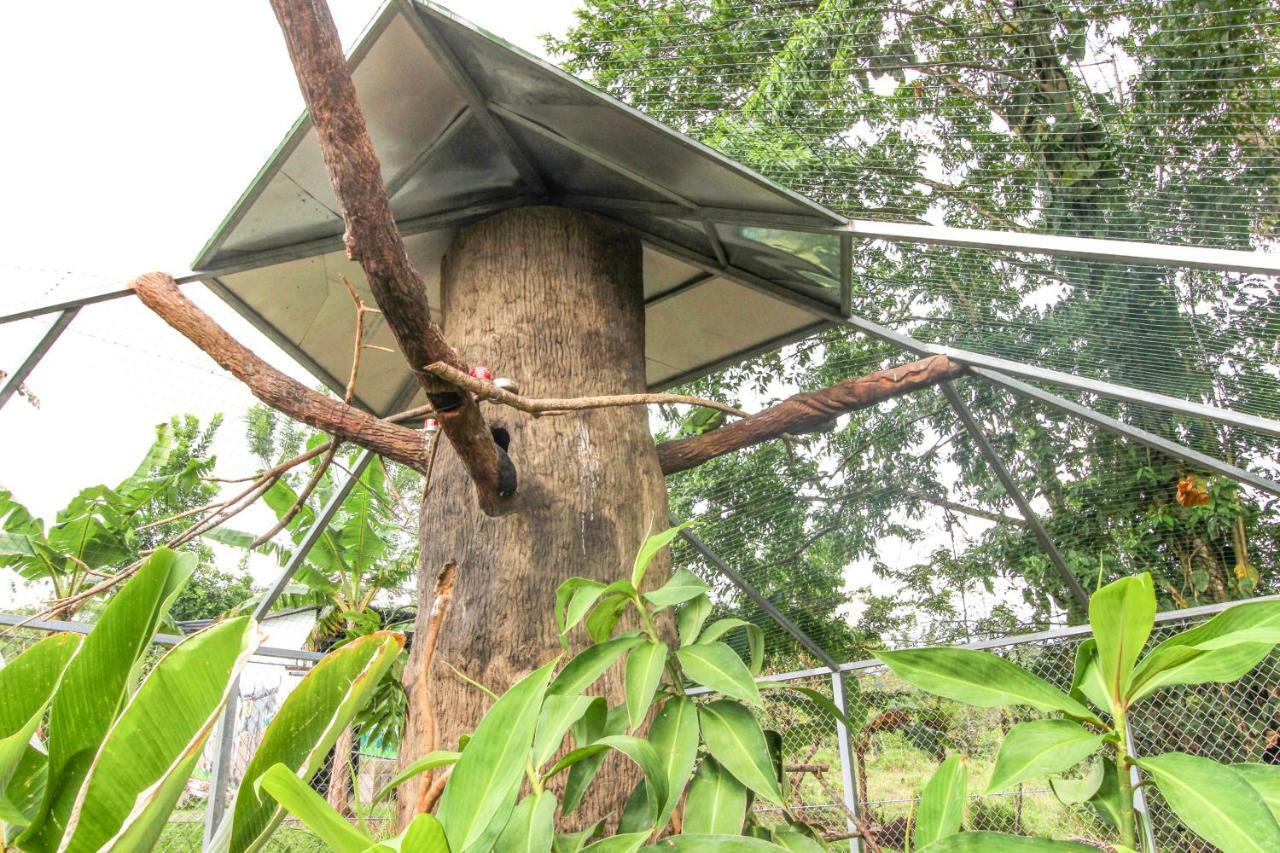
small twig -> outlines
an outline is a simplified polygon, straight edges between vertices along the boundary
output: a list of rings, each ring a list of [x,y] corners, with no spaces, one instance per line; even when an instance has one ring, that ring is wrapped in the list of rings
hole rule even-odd
[[[477,398],[505,405],[535,417],[550,413],[642,405],[682,404],[708,408],[743,418],[748,417],[747,413],[735,407],[717,401],[686,395],[648,393],[564,398],[529,398],[501,389],[492,383],[472,376],[442,362],[437,362],[424,367],[426,372],[442,380],[472,392]]]
[[[253,540],[249,546],[249,550],[255,549],[269,542],[274,536],[287,527],[303,508],[332,463],[339,446],[338,442],[329,442],[330,446],[328,451],[318,464],[290,507],[277,521],[271,528]]]
[[[428,812],[434,809],[442,795],[445,787],[453,769],[453,765],[444,768],[439,778],[435,779],[429,787],[424,789],[426,794],[419,799],[419,813]]]
[[[419,683],[420,707],[428,718],[424,727],[425,735],[424,755],[435,750],[438,732],[435,720],[430,710],[430,701],[426,687],[430,670],[453,596],[456,579],[456,563],[449,561],[443,568],[437,578],[432,605],[427,621],[427,626],[422,642],[422,664],[419,668],[420,678]],[[435,801],[432,796],[435,786],[432,782],[432,772],[428,771],[426,778],[421,783],[416,809],[417,813],[429,812]],[[442,778],[448,778],[446,772]]]

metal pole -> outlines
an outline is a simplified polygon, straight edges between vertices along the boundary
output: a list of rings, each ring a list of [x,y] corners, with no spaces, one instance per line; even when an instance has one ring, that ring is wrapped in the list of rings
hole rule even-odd
[[[786,631],[830,670],[834,672],[839,671],[839,664],[817,643],[795,624],[770,601],[748,580],[740,573],[731,567],[708,547],[703,540],[687,528],[681,530],[680,535],[705,559],[709,562],[781,626]],[[672,517],[669,522],[674,525],[680,523]]]
[[[367,449],[360,455],[347,478],[336,489],[318,515],[279,576],[254,610],[253,617],[260,622],[266,617],[274,603],[287,587],[295,573],[304,563],[310,551],[326,531],[333,517],[345,501],[364,471],[377,455]],[[224,815],[229,782],[239,685],[238,680],[216,729],[213,762],[213,775],[206,812],[205,839],[206,849],[212,840]]]
[[[849,817],[847,824],[850,832],[855,834],[849,839],[851,853],[861,853],[861,830],[855,818],[860,813],[858,796],[856,770],[854,758],[855,753],[852,743],[852,734],[842,720],[836,720],[836,728],[842,772],[842,780],[844,804]],[[847,716],[844,689],[844,676],[838,669],[831,672],[831,679],[833,702],[840,711]]]
[[[1156,853],[1157,849],[1153,828],[1151,822],[1151,812],[1148,805],[1139,770],[1136,766],[1130,766],[1130,779],[1133,790],[1133,806],[1139,817],[1140,823],[1140,837],[1139,841],[1140,849],[1144,853]],[[1126,750],[1130,756],[1134,755],[1134,741],[1130,720],[1126,717],[1123,735],[1126,742]]]
[[[1048,534],[1036,513],[1032,509],[1005,465],[990,443],[985,433],[963,400],[949,381],[941,384],[942,390],[976,445],[1031,528],[1038,541],[1058,570],[1078,604],[1087,611],[1089,599],[1088,594],[1071,571],[1064,558]]]
[[[17,391],[78,313],[81,308],[73,307],[62,312],[18,368],[13,373],[0,391],[0,408],[2,408]]]

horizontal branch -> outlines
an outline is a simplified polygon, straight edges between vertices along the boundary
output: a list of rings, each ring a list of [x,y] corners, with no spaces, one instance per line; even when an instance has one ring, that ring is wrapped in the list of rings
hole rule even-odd
[[[722,455],[789,434],[799,434],[815,430],[838,416],[870,406],[876,403],[958,377],[966,368],[942,355],[935,355],[912,363],[846,380],[828,388],[797,394],[767,409],[704,434],[660,443],[657,448],[662,471],[669,474],[690,469]]]
[[[594,396],[571,398],[528,398],[501,388],[491,382],[474,377],[438,361],[425,367],[424,371],[447,382],[472,392],[479,399],[486,399],[534,416],[561,412],[644,405],[682,404],[709,408],[742,418],[748,417],[747,413],[735,407],[716,401],[689,395],[649,393]]]
[[[171,276],[163,273],[148,273],[129,283],[141,301],[239,380],[262,402],[288,416],[344,441],[349,441],[420,472],[425,470],[425,443],[421,432],[394,424],[310,389],[270,365],[234,338],[197,306],[184,296]]]

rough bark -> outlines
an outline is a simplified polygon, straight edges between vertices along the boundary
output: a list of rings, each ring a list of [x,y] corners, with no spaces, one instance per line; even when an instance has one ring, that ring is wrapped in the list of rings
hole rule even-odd
[[[663,472],[669,474],[695,467],[715,457],[760,443],[787,433],[803,433],[820,427],[840,415],[959,376],[964,370],[963,366],[939,355],[890,369],[846,380],[828,388],[797,394],[761,412],[700,435],[661,443],[657,450]]]
[[[354,730],[349,726],[343,729],[335,743],[333,751],[326,800],[335,810],[344,815],[351,815],[352,760],[354,753]]]
[[[487,514],[502,514],[516,488],[516,471],[489,431],[472,396],[420,370],[431,362],[443,362],[466,373],[468,367],[430,316],[424,283],[410,262],[383,186],[380,168],[326,0],[270,0],[281,27],[346,229],[344,239],[349,257],[361,265],[375,299],[410,366],[439,412],[442,430],[474,481],[480,504]]]
[[[475,726],[489,702],[450,671],[446,663],[498,691],[560,652],[552,611],[556,585],[575,574],[610,581],[623,577],[646,533],[666,525],[666,493],[644,407],[599,409],[557,418],[513,417],[508,450],[522,473],[512,512],[499,518],[485,517],[469,498],[466,476],[453,454],[442,453],[422,512],[419,637],[432,610],[432,571],[451,560],[458,565],[449,629],[441,634],[430,672],[422,672],[417,646],[407,668],[408,694],[414,697],[403,756],[415,756],[437,732],[436,748],[446,748]],[[549,207],[510,210],[462,231],[447,254],[443,268],[445,325],[452,341],[533,396],[637,393],[645,390],[644,327],[640,245],[634,237],[592,215]],[[619,806],[619,791],[603,780],[583,808],[585,815],[602,814]],[[621,696],[621,674],[613,671],[599,686],[617,702]],[[409,785],[399,794],[403,817],[409,817],[419,793]],[[657,583],[669,570],[660,563],[651,574]]]
[[[141,301],[243,383],[262,402],[291,417],[343,440],[351,441],[419,471],[426,469],[423,433],[381,419],[317,392],[277,370],[235,339],[197,306],[184,296],[171,276],[163,273],[148,273],[129,283]]]

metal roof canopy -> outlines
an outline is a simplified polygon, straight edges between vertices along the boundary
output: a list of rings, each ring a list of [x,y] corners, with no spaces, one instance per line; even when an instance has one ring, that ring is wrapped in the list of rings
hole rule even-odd
[[[399,0],[385,4],[352,50],[349,63],[395,214],[411,258],[427,283],[429,301],[438,313],[440,261],[458,227],[507,208],[544,203],[602,211],[643,238],[647,380],[651,389],[676,384],[809,334],[828,324],[808,306],[839,316],[848,304],[850,240],[835,233],[847,220],[651,119],[559,70],[428,3]],[[337,391],[344,386],[351,359],[352,308],[340,276],[364,290],[364,276],[341,247],[343,228],[314,132],[306,115],[300,118],[192,264],[212,290]],[[361,405],[385,415],[410,373],[398,352],[367,351],[356,393]],[[369,323],[368,342],[396,348],[385,322],[379,316]]]

